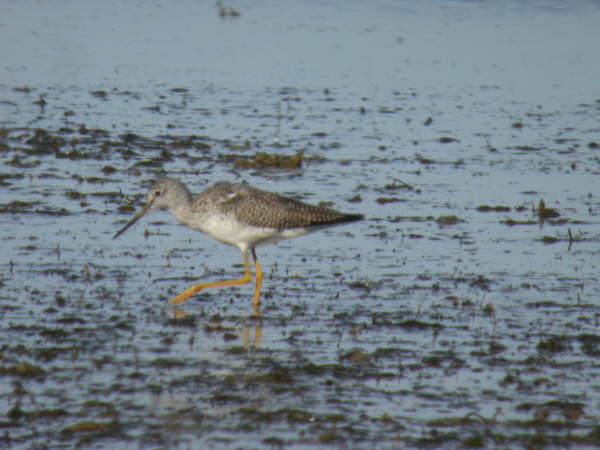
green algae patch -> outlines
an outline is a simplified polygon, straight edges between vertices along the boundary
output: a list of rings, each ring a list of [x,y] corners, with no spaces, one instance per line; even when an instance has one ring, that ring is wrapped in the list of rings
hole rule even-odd
[[[560,214],[556,209],[547,207],[543,199],[540,199],[536,213],[540,219],[541,220],[556,218],[560,216]]]
[[[510,219],[503,221],[500,222],[510,227],[514,226],[523,225],[538,225],[539,223],[540,222],[530,220],[522,221]]]
[[[111,175],[117,172],[118,170],[112,166],[110,165],[106,165],[100,170],[106,175]]]
[[[53,409],[44,409],[33,411],[30,415],[31,418],[41,418],[39,419],[47,418],[52,419],[68,415],[68,413],[65,409],[59,408]]]
[[[39,154],[49,154],[54,153],[67,143],[66,139],[51,134],[45,130],[41,129],[36,129],[33,136],[24,142],[32,148],[30,153]]]
[[[545,235],[540,239],[542,243],[547,244],[553,244],[561,241],[561,239],[556,237]]]
[[[391,203],[406,202],[407,200],[396,197],[381,197],[376,199],[376,202],[381,205],[383,205]]]
[[[570,349],[569,340],[566,336],[552,336],[548,338],[540,340],[536,348],[541,352],[553,353],[557,353],[566,351]]]
[[[19,214],[28,213],[33,213],[33,207],[41,204],[38,202],[29,202],[17,201],[13,201],[5,204],[0,204],[0,213],[21,213]]]
[[[502,206],[498,205],[496,206],[485,205],[481,205],[475,208],[478,212],[510,212],[511,208],[507,206]]]
[[[29,378],[42,377],[46,375],[46,371],[40,367],[26,362],[22,362],[16,365],[10,366],[0,366],[0,375],[7,375],[16,376],[24,378]]]
[[[130,204],[125,204],[118,207],[117,206],[117,210],[119,214],[126,214],[128,215],[132,213],[136,210],[135,206],[134,206]]]
[[[262,383],[287,384],[293,383],[294,380],[290,370],[284,367],[274,367],[272,370],[264,374],[258,376],[254,378],[254,381]]]
[[[61,433],[66,434],[78,433],[101,432],[109,431],[114,429],[119,426],[114,422],[81,421],[71,425],[67,426],[61,430]]]
[[[452,215],[449,215],[445,216],[441,216],[436,219],[436,223],[440,226],[452,226],[464,221],[457,217],[457,216]]]
[[[285,169],[298,169],[302,167],[304,157],[303,152],[299,152],[294,155],[288,156],[289,155],[271,154],[263,152],[258,152],[250,159],[238,159],[234,160],[234,167],[241,169],[272,168]]]
[[[78,191],[72,190],[68,190],[65,194],[66,198],[70,199],[71,200],[75,200],[80,201],[85,199],[86,195]]]

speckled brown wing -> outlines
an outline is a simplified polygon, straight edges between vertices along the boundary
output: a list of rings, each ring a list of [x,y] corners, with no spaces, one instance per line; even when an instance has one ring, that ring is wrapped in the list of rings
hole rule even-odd
[[[219,204],[219,208],[223,213],[232,214],[241,222],[257,227],[281,230],[286,229],[319,227],[355,221],[362,219],[362,215],[349,214],[341,213],[331,209],[309,205],[287,197],[239,184],[229,186],[231,191]]]

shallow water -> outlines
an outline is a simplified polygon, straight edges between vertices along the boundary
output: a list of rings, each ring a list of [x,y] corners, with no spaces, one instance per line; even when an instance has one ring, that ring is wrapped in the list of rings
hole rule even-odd
[[[91,446],[98,447],[236,448],[337,446],[358,448],[465,447],[598,447],[600,394],[597,381],[600,309],[599,250],[600,62],[597,57],[600,10],[595,2],[543,2],[361,2],[225,4],[239,10],[241,16],[221,15],[213,2],[134,3],[10,3],[0,20],[0,157],[0,239],[3,244],[0,286],[1,445],[16,448]],[[252,318],[252,286],[201,292],[175,311],[165,301],[195,281],[234,277],[241,273],[240,253],[182,226],[166,213],[150,215],[116,241],[111,236],[142,206],[149,181],[164,173],[179,177],[195,192],[217,180],[240,180],[313,203],[329,202],[342,211],[364,213],[366,220],[258,250],[266,274],[261,318]],[[304,151],[302,169],[239,169],[234,162],[261,152],[291,155]]]

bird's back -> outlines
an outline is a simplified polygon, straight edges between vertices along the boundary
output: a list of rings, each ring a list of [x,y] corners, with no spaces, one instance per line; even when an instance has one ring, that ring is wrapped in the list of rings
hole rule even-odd
[[[311,205],[273,193],[254,188],[244,184],[223,182],[215,184],[196,197],[193,202],[193,209],[207,213],[218,213],[229,217],[238,222],[253,227],[280,230],[302,228],[320,228],[360,220],[364,216],[353,214],[346,214],[331,209]]]

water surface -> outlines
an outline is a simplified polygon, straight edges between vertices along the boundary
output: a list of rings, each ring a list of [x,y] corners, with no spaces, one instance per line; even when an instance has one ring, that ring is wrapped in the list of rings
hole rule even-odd
[[[308,448],[329,445],[358,448],[471,447],[598,447],[598,417],[599,223],[600,65],[597,55],[599,10],[596,2],[406,2],[260,2],[223,5],[241,13],[221,15],[213,2],[60,2],[14,2],[5,7],[0,23],[0,157],[1,322],[2,443],[13,448],[51,447]],[[265,270],[262,316],[252,318],[252,286],[202,292],[175,311],[165,301],[195,281],[237,277],[241,270],[240,253],[180,225],[166,213],[150,215],[115,242],[111,236],[143,203],[149,182],[162,174],[179,177],[195,192],[218,180],[242,181],[313,203],[329,202],[342,211],[365,213],[366,220],[258,250]],[[302,169],[239,169],[234,161],[251,158],[258,152],[304,156]]]

